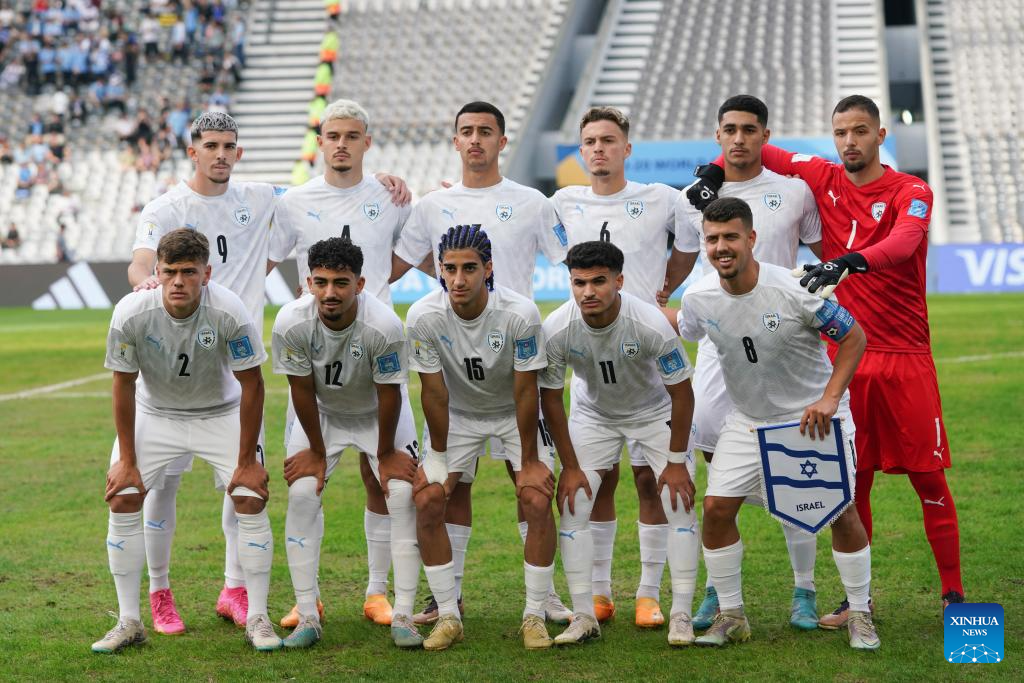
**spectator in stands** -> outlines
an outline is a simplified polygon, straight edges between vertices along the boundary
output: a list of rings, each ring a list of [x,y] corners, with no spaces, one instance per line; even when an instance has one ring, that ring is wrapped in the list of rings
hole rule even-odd
[[[156,18],[147,10],[144,15],[140,25],[140,37],[142,42],[147,63],[153,62],[159,53],[159,49],[158,44],[160,32],[160,25]]]
[[[28,135],[40,135],[44,134],[45,126],[40,113],[37,112],[33,114],[28,126]]]
[[[217,78],[218,72],[216,64],[212,56],[207,56],[204,60],[203,67],[198,80],[201,92],[206,93],[210,93]]]
[[[26,162],[20,164],[18,171],[15,199],[20,200],[24,200],[29,198],[32,187],[35,183],[36,179],[35,171],[31,165]]]
[[[56,87],[58,66],[57,59],[57,50],[53,43],[51,38],[47,37],[43,41],[38,54],[39,60],[38,66],[41,80],[43,85],[51,85]]]
[[[232,53],[241,67],[244,68],[246,63],[245,54],[245,45],[247,25],[244,16],[239,16],[232,25],[231,33]]]
[[[169,60],[174,63],[180,61],[182,65],[187,65],[188,61],[188,37],[184,18],[180,14],[171,28],[170,43],[170,51]]]
[[[70,48],[71,70],[71,87],[76,94],[80,86],[89,84],[88,55],[88,49],[86,45],[86,40],[80,41],[73,41]]]
[[[236,87],[241,82],[242,78],[241,67],[236,57],[229,51],[224,52],[221,70],[220,82],[225,83],[232,88]]]
[[[90,109],[97,111],[107,112],[106,101],[106,95],[107,85],[105,79],[97,79],[90,84],[87,95],[87,99]]]
[[[58,263],[69,263],[73,262],[73,253],[67,244],[66,233],[66,227],[64,223],[60,223],[58,232],[56,248],[56,257]]]
[[[111,76],[110,80],[105,89],[104,104],[104,110],[108,112],[115,107],[123,113],[127,110],[126,100],[127,92],[124,83],[124,79],[120,74],[116,73]]]
[[[191,121],[191,113],[190,108],[186,100],[180,99],[172,111],[170,111],[167,118],[167,122],[170,128],[180,145],[187,145],[188,137],[188,131]]]
[[[56,164],[65,161],[65,145],[66,141],[64,136],[60,133],[55,132],[48,134],[46,141],[50,154],[56,160]]]
[[[60,114],[54,112],[49,116],[44,128],[44,134],[57,133],[64,133],[64,126],[62,118]]]
[[[89,111],[85,100],[76,94],[72,97],[69,108],[70,119],[73,126],[79,126],[84,125],[87,121]]]
[[[41,135],[34,135],[29,137],[29,144],[28,148],[30,161],[38,167],[49,161],[53,161],[48,145],[45,144]]]
[[[39,70],[38,41],[27,38],[21,42],[28,45],[27,49],[22,52],[21,57],[26,73],[26,93],[31,96],[38,95],[40,91]]]
[[[50,110],[54,116],[58,117],[59,121],[63,121],[66,115],[70,99],[66,92],[61,89],[57,89],[51,97]]]
[[[25,76],[26,70],[24,65],[20,57],[14,57],[4,68],[0,75],[0,91],[15,88],[22,80]]]
[[[122,32],[125,76],[126,83],[129,88],[133,86],[137,79],[137,68],[140,52],[140,48],[136,34],[131,32]]]
[[[147,109],[140,109],[137,115],[134,130],[131,137],[131,141],[140,146],[143,143],[148,146],[152,143],[154,133],[153,126],[148,113]]]
[[[90,50],[89,57],[90,71],[92,79],[109,77],[111,68],[110,63],[110,51],[109,40],[104,39],[101,43]]]
[[[206,108],[207,111],[215,111],[227,114],[229,112],[230,98],[225,92],[223,86],[218,86],[215,91],[209,98]]]
[[[135,132],[135,122],[129,117],[126,111],[120,114],[113,124],[113,129],[121,142],[133,143],[133,136]]]
[[[6,135],[0,135],[0,164],[9,165],[14,162],[14,156],[8,139]]]
[[[7,233],[2,243],[2,249],[16,249],[20,246],[22,241],[16,223],[12,220],[9,224]]]

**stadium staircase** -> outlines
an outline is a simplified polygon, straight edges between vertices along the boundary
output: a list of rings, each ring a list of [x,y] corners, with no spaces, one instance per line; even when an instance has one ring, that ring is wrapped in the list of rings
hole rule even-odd
[[[236,178],[287,184],[292,166],[297,158],[307,126],[307,110],[312,94],[312,82],[319,60],[319,45],[324,32],[326,17],[322,0],[258,0],[253,10],[246,50],[247,61],[241,86],[233,97],[232,112],[240,128],[240,139],[244,154],[235,174]]]
[[[889,104],[887,66],[885,53],[884,24],[881,2],[865,2],[861,0],[832,0],[833,8],[834,40],[832,44],[833,61],[836,74],[834,84],[835,90],[828,104],[830,110],[840,98],[853,94],[865,95],[875,101],[882,115],[883,125],[887,124],[890,108]]]

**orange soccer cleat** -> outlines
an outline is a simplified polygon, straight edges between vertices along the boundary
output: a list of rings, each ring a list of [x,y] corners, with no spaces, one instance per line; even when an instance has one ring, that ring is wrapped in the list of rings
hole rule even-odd
[[[392,607],[385,594],[372,594],[366,597],[363,608],[364,616],[375,623],[381,625],[390,625],[392,621]]]

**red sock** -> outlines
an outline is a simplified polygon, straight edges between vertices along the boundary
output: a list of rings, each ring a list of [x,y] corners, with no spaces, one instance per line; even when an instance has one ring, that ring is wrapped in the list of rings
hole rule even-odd
[[[872,517],[870,501],[870,493],[873,482],[874,474],[874,470],[870,470],[857,471],[856,475],[855,492],[855,505],[862,523],[866,532],[869,544],[872,538]]]
[[[909,472],[909,479],[922,502],[924,527],[936,561],[942,587],[942,595],[953,590],[963,595],[959,546],[959,532],[955,505],[945,477],[944,470],[927,472]]]

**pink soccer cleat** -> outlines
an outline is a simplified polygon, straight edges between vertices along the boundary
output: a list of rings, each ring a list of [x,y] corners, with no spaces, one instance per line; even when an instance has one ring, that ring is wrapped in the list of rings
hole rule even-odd
[[[240,628],[246,628],[248,609],[248,603],[247,588],[243,587],[231,588],[224,586],[218,598],[216,609],[217,614],[223,618],[232,621]]]
[[[154,630],[165,635],[177,635],[185,632],[185,626],[176,608],[172,591],[168,588],[150,593],[151,610]]]

